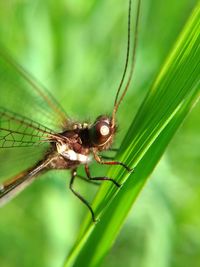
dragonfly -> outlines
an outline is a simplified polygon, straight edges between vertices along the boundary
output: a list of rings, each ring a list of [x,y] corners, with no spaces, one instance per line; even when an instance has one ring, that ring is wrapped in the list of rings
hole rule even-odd
[[[102,177],[93,177],[90,172],[89,163],[94,160],[99,164],[112,165],[120,165],[129,172],[132,170],[122,162],[107,159],[102,156],[102,152],[111,150],[117,127],[116,122],[116,115],[120,105],[126,94],[130,86],[135,64],[138,30],[140,6],[140,0],[137,2],[134,34],[133,43],[131,49],[131,19],[132,1],[129,0],[128,11],[128,24],[127,45],[125,63],[123,73],[118,87],[116,93],[113,109],[110,116],[104,115],[99,115],[93,123],[80,123],[72,120],[65,111],[52,94],[45,88],[20,65],[4,49],[0,49],[0,66],[1,102],[4,106],[0,106],[0,149],[10,149],[10,154],[13,155],[22,148],[26,149],[27,157],[29,152],[33,154],[38,152],[40,156],[34,163],[23,171],[14,176],[0,185],[0,207],[8,202],[40,176],[42,174],[50,170],[67,169],[71,171],[71,178],[68,186],[75,196],[79,198],[90,211],[93,221],[96,222],[95,214],[89,202],[78,192],[74,188],[74,182],[76,177],[95,183],[99,181],[111,181],[116,187],[120,187],[120,184],[112,178],[104,176]],[[6,82],[2,75],[3,69],[8,74],[13,82],[12,86],[3,89]],[[81,176],[77,174],[77,170],[80,165],[84,165],[86,177]],[[12,101],[11,97],[13,90],[17,90],[17,97]],[[12,103],[12,109],[6,109],[6,102]],[[23,99],[26,99],[26,104],[22,105]],[[130,55],[132,51],[132,58],[130,63]],[[30,112],[27,106],[32,107]],[[18,75],[15,79],[13,73]],[[128,74],[128,67],[130,64],[130,69]],[[7,90],[11,92],[5,92]]]

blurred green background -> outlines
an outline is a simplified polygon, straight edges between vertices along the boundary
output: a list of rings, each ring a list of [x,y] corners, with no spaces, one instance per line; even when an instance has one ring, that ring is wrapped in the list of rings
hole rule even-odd
[[[0,41],[23,66],[47,87],[50,89],[71,117],[81,121],[93,121],[99,114],[111,112],[116,89],[122,74],[126,50],[127,16],[128,1],[117,0],[80,0],[50,1],[9,0],[0,2]],[[180,267],[199,266],[200,260],[200,219],[199,215],[200,187],[199,175],[200,171],[199,106],[197,106],[189,116],[171,143],[135,206],[134,211],[129,216],[116,242],[103,265],[107,267],[135,266],[139,267],[164,266]],[[51,267],[61,266],[74,241],[86,209],[68,190],[69,171],[56,171],[45,175],[18,197],[0,210],[0,267],[28,267],[32,266]],[[188,17],[197,1],[191,0],[174,1],[142,0],[139,34],[139,46],[137,52],[137,66],[132,85],[119,111],[118,117],[119,129],[115,146],[118,147],[136,112]],[[76,187],[90,202],[98,188],[78,181]],[[106,168],[92,164],[92,173],[98,176],[106,173]],[[2,155],[8,151],[4,150],[0,156],[0,161],[7,163]],[[7,88],[1,88],[2,94]],[[4,79],[1,73],[0,79]]]

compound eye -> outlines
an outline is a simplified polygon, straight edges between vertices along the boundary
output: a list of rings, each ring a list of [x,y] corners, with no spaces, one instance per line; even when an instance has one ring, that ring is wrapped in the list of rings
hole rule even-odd
[[[100,125],[100,127],[99,131],[102,136],[106,136],[110,134],[110,128],[109,127],[106,123],[102,124],[104,123],[100,123],[103,125]]]
[[[96,146],[101,146],[106,143],[109,139],[111,134],[111,129],[109,123],[106,122],[108,121],[97,121],[90,130],[90,134],[91,142]]]

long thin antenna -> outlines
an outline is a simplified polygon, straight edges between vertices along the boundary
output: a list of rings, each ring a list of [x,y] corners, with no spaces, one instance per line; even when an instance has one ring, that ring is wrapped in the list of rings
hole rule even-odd
[[[126,85],[123,92],[122,93],[120,98],[119,99],[119,94],[121,90],[127,71],[128,64],[129,60],[130,48],[130,41],[131,21],[131,12],[132,0],[129,0],[128,17],[128,31],[127,50],[125,64],[124,70],[117,92],[114,103],[114,107],[112,117],[112,124],[114,127],[115,123],[115,116],[120,104],[124,97],[127,92],[128,89],[132,78],[135,65],[136,49],[137,48],[138,32],[139,18],[140,10],[141,0],[138,0],[136,16],[135,27],[135,31],[133,43],[133,50],[131,66],[130,71]]]

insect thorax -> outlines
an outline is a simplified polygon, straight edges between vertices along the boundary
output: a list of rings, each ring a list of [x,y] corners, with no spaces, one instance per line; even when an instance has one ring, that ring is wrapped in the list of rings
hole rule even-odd
[[[56,145],[57,150],[60,155],[61,155],[66,159],[72,161],[81,162],[79,163],[85,164],[91,161],[91,156],[89,150],[83,150],[82,153],[78,153],[77,151],[73,149],[73,146],[71,147],[66,143],[57,142]]]

